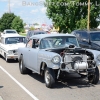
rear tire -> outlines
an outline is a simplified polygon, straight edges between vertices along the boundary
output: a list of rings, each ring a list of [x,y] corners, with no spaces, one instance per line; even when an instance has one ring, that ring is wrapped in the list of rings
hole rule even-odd
[[[32,72],[32,71],[25,67],[23,57],[22,55],[19,62],[19,69],[21,74],[31,74]]]
[[[99,70],[97,66],[95,69],[95,70],[94,74],[88,76],[88,78],[89,82],[93,84],[97,84],[99,80]]]
[[[46,86],[46,87],[50,88],[54,86],[55,82],[55,75],[54,70],[50,68],[47,68],[45,69],[44,78]]]

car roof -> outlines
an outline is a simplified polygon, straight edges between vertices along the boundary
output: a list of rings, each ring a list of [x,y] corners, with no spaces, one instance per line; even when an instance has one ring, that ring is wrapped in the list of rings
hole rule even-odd
[[[6,29],[3,31],[15,31],[17,30],[11,29]]]
[[[31,38],[31,39],[36,38],[40,39],[48,37],[53,37],[60,36],[58,37],[63,36],[70,36],[77,37],[75,35],[69,34],[65,34],[61,33],[59,34],[45,34],[33,35]]]
[[[71,32],[83,32],[92,33],[97,32],[95,33],[100,32],[100,30],[98,29],[92,29],[88,30],[75,30]]]
[[[18,34],[3,34],[5,35],[0,36],[5,38],[10,37],[26,37]]]

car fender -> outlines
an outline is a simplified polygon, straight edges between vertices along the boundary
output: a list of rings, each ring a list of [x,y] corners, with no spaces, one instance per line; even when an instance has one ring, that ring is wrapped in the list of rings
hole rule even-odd
[[[53,52],[45,51],[40,51],[38,55],[38,66],[41,66],[41,63],[44,62],[47,66],[49,68],[55,69],[59,69],[60,67],[60,62],[56,64],[53,63],[52,60],[53,57],[58,56],[61,58],[59,54]]]
[[[97,56],[100,55],[100,51],[89,49],[85,49],[90,52],[94,55],[94,60],[96,63],[97,68],[99,65],[100,67],[100,61],[97,60]]]

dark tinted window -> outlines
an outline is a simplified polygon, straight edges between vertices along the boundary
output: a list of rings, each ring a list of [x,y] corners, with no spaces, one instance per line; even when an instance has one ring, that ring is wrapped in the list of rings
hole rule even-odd
[[[18,33],[15,31],[6,31],[6,33]]]
[[[90,37],[91,41],[100,41],[100,32],[93,32],[95,33],[90,33]]]
[[[46,32],[34,32],[34,35],[41,34],[46,34]]]
[[[86,32],[81,32],[81,37],[84,39],[88,39],[88,33]]]

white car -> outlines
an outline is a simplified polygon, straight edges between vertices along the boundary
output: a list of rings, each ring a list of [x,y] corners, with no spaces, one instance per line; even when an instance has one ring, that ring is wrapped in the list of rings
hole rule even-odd
[[[0,45],[0,55],[2,55],[5,59],[7,63],[9,59],[17,59],[18,57],[17,53],[17,49],[20,47],[25,47],[25,37],[18,34],[14,35],[10,34],[6,34],[6,35],[1,36]]]
[[[18,34],[18,32],[16,30],[12,29],[5,29],[3,33],[4,34]]]

